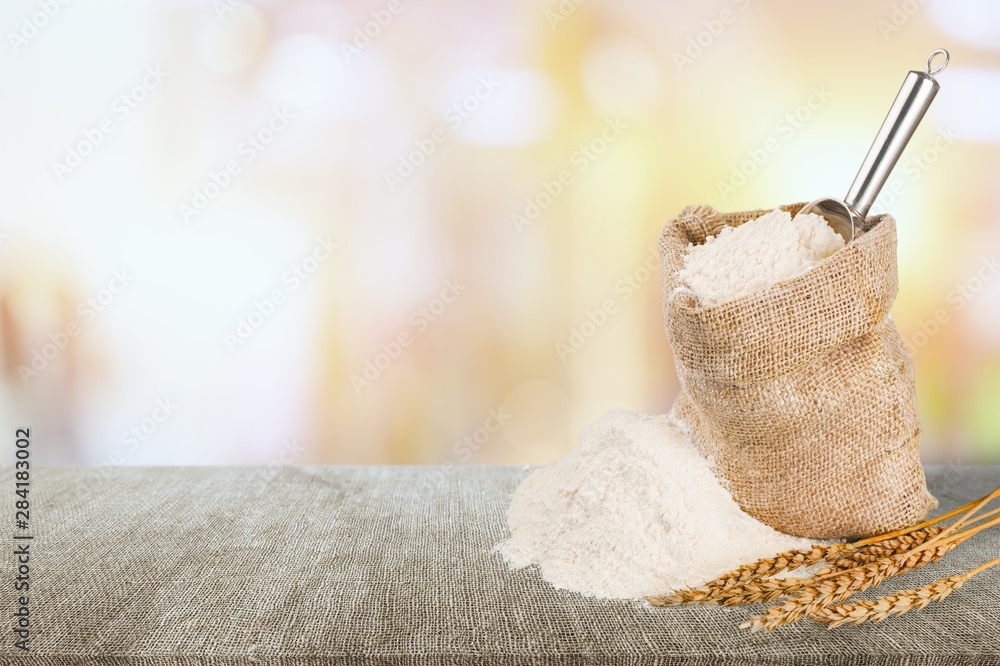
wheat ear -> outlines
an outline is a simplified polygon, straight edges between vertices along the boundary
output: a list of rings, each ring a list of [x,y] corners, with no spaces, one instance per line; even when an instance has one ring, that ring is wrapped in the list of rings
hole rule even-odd
[[[809,583],[809,579],[767,579],[776,574],[814,565],[824,561],[829,562],[836,570],[845,571],[863,565],[872,564],[891,556],[901,554],[935,537],[943,531],[945,527],[928,527],[911,534],[894,537],[852,550],[854,544],[838,543],[827,546],[815,546],[810,550],[790,551],[746,565],[699,587],[675,591],[669,594],[646,598],[650,604],[656,606],[668,606],[695,603],[720,603],[727,606],[770,601],[794,592]],[[831,570],[822,570],[815,575],[820,576],[831,574]]]
[[[769,601],[798,590],[811,581],[802,579],[765,580],[771,576],[826,561],[842,572],[864,565],[874,564],[885,558],[902,554],[941,536],[961,522],[947,528],[943,526],[934,527],[939,523],[968,510],[962,520],[966,520],[1000,493],[999,487],[991,493],[940,516],[903,529],[851,543],[837,543],[826,546],[815,545],[811,549],[793,550],[740,567],[699,587],[674,591],[668,594],[647,597],[647,601],[653,606],[668,606],[693,603],[719,603],[731,605]],[[999,508],[972,522],[977,522],[1000,511]],[[816,575],[830,575],[830,570],[823,570]]]
[[[874,563],[814,579],[783,603],[769,608],[766,613],[754,617],[739,626],[755,632],[762,629],[772,631],[786,625],[795,623],[822,608],[844,602],[856,593],[880,585],[884,580],[916,569],[938,560],[958,544],[957,539],[953,542],[938,544],[934,548],[904,553],[882,559]]]
[[[762,629],[772,631],[788,624],[795,623],[808,615],[813,616],[821,609],[842,603],[858,592],[877,586],[887,579],[924,566],[940,559],[958,545],[975,534],[1000,523],[999,517],[955,534],[949,534],[943,542],[932,539],[912,550],[849,571],[839,572],[816,578],[783,603],[769,608],[765,614],[759,615],[739,626],[755,632]],[[970,517],[971,512],[964,517],[967,521]]]
[[[858,541],[852,544],[855,548],[859,548],[863,546],[874,544],[881,541],[915,532],[942,522],[972,509],[989,498],[991,495],[986,495],[946,513],[920,523],[891,532],[875,536]],[[994,492],[1000,489],[999,486]]]
[[[800,602],[807,600],[811,604],[825,605],[846,600],[855,592],[877,585],[887,578],[939,559],[957,544],[940,544],[938,551],[924,551],[911,558],[910,551],[904,551],[897,555],[879,558],[870,563],[860,565],[856,561],[843,558],[836,560],[833,567],[819,570],[814,577],[807,579],[788,578],[755,580],[718,591],[713,601],[728,606],[772,601],[782,596],[796,594],[793,598]],[[797,621],[800,616],[790,621]]]
[[[827,546],[814,546],[809,550],[796,550],[782,553],[772,558],[765,558],[739,568],[696,588],[675,591],[669,594],[650,597],[646,600],[654,606],[667,606],[688,603],[709,603],[719,601],[725,598],[728,591],[777,574],[816,564],[827,558],[843,552],[848,548],[847,544],[838,543]],[[757,586],[748,591],[749,595],[762,594],[760,600],[777,598],[769,595],[774,591],[781,588],[781,584]]]
[[[827,625],[830,630],[846,624],[855,625],[867,622],[879,622],[889,617],[901,615],[912,610],[922,609],[932,602],[942,600],[961,587],[970,578],[1000,563],[999,557],[964,574],[954,575],[915,589],[902,591],[873,600],[868,600],[823,608],[810,615],[812,619]]]
[[[926,547],[949,536],[968,521],[985,506],[994,499],[1000,496],[1000,485],[996,489],[980,500],[969,510],[958,519],[939,534],[918,548]]]
[[[852,551],[853,544],[838,543],[827,546],[815,546],[810,550],[789,551],[772,558],[766,558],[740,568],[697,588],[679,590],[666,595],[656,596],[646,599],[654,606],[667,606],[694,603],[720,603],[727,606],[770,601],[794,592],[809,583],[809,579],[766,579],[775,574],[817,564],[824,561],[828,562],[836,569],[842,571],[853,569],[861,565],[873,564],[889,556],[900,554],[926,542],[943,531],[944,527],[929,527],[908,535],[898,536]],[[831,571],[825,569],[815,574],[819,576],[828,575]]]
[[[857,547],[857,542],[851,545],[856,550],[848,550],[835,559],[827,558],[835,568],[848,569],[851,562],[856,565],[873,563],[880,559],[912,550],[936,537],[946,530],[946,526],[939,526],[921,528],[910,533],[888,538],[875,542],[869,542],[865,545]],[[973,525],[1000,513],[1000,509],[996,509],[970,520],[966,525]],[[974,502],[967,506],[975,506]]]

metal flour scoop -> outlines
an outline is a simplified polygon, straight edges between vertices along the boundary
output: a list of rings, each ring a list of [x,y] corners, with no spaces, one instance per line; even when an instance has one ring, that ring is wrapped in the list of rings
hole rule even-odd
[[[937,49],[930,54],[926,62],[926,71],[913,71],[909,72],[844,200],[828,199],[819,199],[805,206],[799,213],[813,213],[823,216],[831,227],[849,243],[862,229],[868,212],[915,130],[938,91],[940,87],[934,76],[944,70],[949,61],[949,53],[943,49]],[[937,68],[933,67],[933,61],[937,55],[943,55],[943,61]]]

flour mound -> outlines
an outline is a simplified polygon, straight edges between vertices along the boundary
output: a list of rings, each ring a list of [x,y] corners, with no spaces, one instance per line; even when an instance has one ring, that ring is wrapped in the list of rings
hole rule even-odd
[[[689,287],[702,307],[711,307],[766,289],[776,283],[799,276],[845,246],[844,239],[831,228],[821,216],[813,214],[798,215],[793,219],[788,212],[778,209],[736,227],[725,227],[715,236],[708,237],[703,245],[690,245],[683,259],[684,267],[678,273],[680,280]]]
[[[791,549],[808,547],[811,542],[782,534],[744,513],[712,473],[709,462],[699,454],[682,428],[666,416],[612,411],[584,430],[580,445],[566,457],[532,473],[517,487],[507,514],[511,537],[499,548],[513,569],[538,564],[542,576],[554,586],[601,598],[638,598],[702,584],[747,563]]]

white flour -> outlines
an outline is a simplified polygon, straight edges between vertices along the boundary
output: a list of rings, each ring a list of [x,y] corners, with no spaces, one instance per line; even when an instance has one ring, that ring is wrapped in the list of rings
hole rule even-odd
[[[680,279],[689,286],[702,307],[711,307],[765,289],[776,283],[798,276],[815,266],[844,246],[844,239],[830,227],[821,216],[813,214],[799,215],[793,220],[789,213],[778,209],[736,227],[725,227],[716,236],[708,238],[703,245],[690,245],[684,259],[684,268],[678,272]]]
[[[513,568],[537,564],[543,577],[554,586],[604,598],[644,597],[706,582],[743,564],[790,549],[808,547],[811,542],[779,533],[741,511],[681,428],[666,416],[612,411],[584,430],[580,445],[564,458],[532,473],[518,486],[507,513],[511,537],[500,549]]]

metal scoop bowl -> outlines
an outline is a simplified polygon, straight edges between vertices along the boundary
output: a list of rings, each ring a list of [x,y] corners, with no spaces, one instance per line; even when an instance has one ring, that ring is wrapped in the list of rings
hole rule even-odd
[[[823,216],[830,226],[849,243],[864,229],[867,214],[896,163],[940,88],[933,76],[944,70],[949,62],[949,53],[943,49],[937,49],[930,54],[926,62],[926,70],[909,72],[844,200],[826,198],[817,200],[803,207],[799,214],[812,213]],[[933,67],[933,61],[937,55],[943,55],[943,62],[938,67]]]

